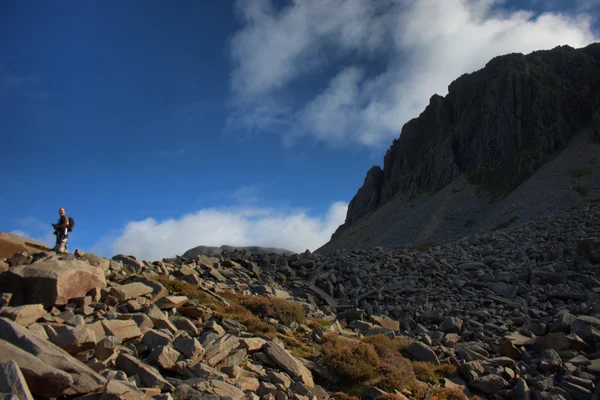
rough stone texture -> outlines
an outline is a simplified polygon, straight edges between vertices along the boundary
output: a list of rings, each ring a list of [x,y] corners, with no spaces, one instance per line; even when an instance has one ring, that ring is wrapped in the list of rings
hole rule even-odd
[[[106,332],[111,335],[119,337],[121,340],[126,341],[142,336],[142,333],[134,320],[107,320],[101,322]]]
[[[144,386],[151,387],[155,387],[165,391],[171,391],[174,389],[171,384],[168,383],[156,369],[146,364],[132,356],[122,353],[117,357],[116,362],[117,368],[127,373],[128,376],[138,375]]]
[[[406,351],[417,361],[430,362],[436,365],[440,364],[438,359],[434,351],[430,347],[423,343],[419,342],[413,342],[406,347]]]
[[[185,358],[193,360],[196,360],[202,357],[204,353],[204,349],[198,340],[189,336],[188,332],[182,332],[174,339],[173,344],[174,348],[184,355]]]
[[[10,319],[14,321],[18,324],[22,326],[27,327],[36,321],[44,315],[45,311],[41,304],[33,304],[29,305],[26,305],[14,307],[6,307],[0,310],[0,317],[4,317]]]
[[[263,350],[267,356],[294,378],[299,378],[303,383],[309,387],[313,387],[314,385],[312,374],[299,360],[284,349],[272,342],[268,342],[264,345]]]
[[[115,296],[119,301],[124,301],[152,293],[153,288],[139,282],[129,283],[130,284],[116,286],[111,288],[110,291],[111,295]]]
[[[596,238],[587,238],[579,241],[578,243],[577,250],[580,255],[590,261],[594,263],[600,263],[600,239]]]
[[[15,267],[0,275],[0,292],[4,291],[13,293],[12,305],[35,304],[41,304],[45,307],[68,304],[69,299],[85,296],[90,289],[107,287],[103,270],[92,266],[82,261],[76,260],[69,261],[42,261],[26,266]]]
[[[217,364],[227,357],[231,351],[239,346],[239,339],[234,336],[229,334],[225,334],[224,336],[219,337],[216,341],[205,347],[205,354],[204,356],[208,365],[213,366]]]
[[[184,296],[167,296],[158,300],[155,305],[162,310],[167,309],[178,308],[184,306],[188,302],[188,298]]]
[[[0,339],[18,347],[28,354],[32,356],[34,364],[45,364],[54,369],[66,372],[71,378],[71,382],[68,383],[68,389],[64,391],[64,394],[87,394],[103,386],[106,382],[104,378],[88,367],[72,357],[66,352],[48,341],[38,336],[17,324],[4,318],[0,318]],[[17,361],[24,375],[27,377],[27,373],[24,366]],[[31,391],[36,393],[31,384],[28,379]]]
[[[75,328],[63,326],[61,332],[49,339],[58,346],[71,354],[76,354],[86,350],[95,348],[96,344],[96,340],[95,333],[84,326],[76,327]]]
[[[111,379],[106,386],[104,393],[100,396],[99,400],[147,400],[150,398],[135,387],[135,386],[124,381],[120,381],[115,379]]]
[[[166,346],[159,346],[154,348],[148,357],[146,361],[151,364],[159,367],[163,369],[169,369],[174,368],[176,364],[182,357],[177,351],[170,347]]]
[[[0,363],[0,393],[10,393],[22,400],[34,400],[26,381],[18,365],[13,359],[5,363]]]
[[[4,340],[0,340],[0,363],[7,363],[14,361],[19,367],[23,374],[28,386],[32,393],[40,396],[55,397],[62,394],[73,385],[74,381],[71,375],[59,369],[53,367],[39,360],[33,355]]]
[[[192,385],[193,388],[201,393],[218,396],[220,399],[237,400],[241,399],[246,395],[242,391],[234,386],[222,381],[216,380],[202,380]]]
[[[485,393],[489,394],[493,394],[498,392],[503,389],[509,386],[508,382],[505,381],[502,377],[495,375],[486,375],[479,378],[471,383],[472,386],[480,390]]]
[[[48,250],[48,247],[43,243],[25,237],[5,232],[0,232],[0,259],[12,257],[16,253],[23,251],[34,253],[40,251]]]

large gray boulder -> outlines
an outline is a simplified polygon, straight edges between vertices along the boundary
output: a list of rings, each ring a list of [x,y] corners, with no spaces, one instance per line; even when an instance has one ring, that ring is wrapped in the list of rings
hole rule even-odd
[[[10,393],[16,396],[21,400],[33,400],[33,397],[22,373],[14,359],[6,363],[0,363],[0,393]]]
[[[0,340],[0,363],[7,363],[14,361],[22,372],[27,385],[33,394],[46,397],[56,397],[61,395],[74,383],[74,379],[69,374],[38,359],[33,355],[4,340]]]
[[[37,262],[31,265],[11,267],[7,272],[0,274],[0,292],[8,292],[13,294],[11,305],[36,304],[41,304],[45,307],[67,304],[70,299],[84,296],[90,290],[96,288],[106,288],[106,282],[103,270],[80,260],[63,260],[50,259],[50,260]]]
[[[3,347],[0,351],[0,362],[5,362],[14,359],[22,371],[33,393],[39,393],[28,377],[33,375],[27,371],[38,371],[42,368],[52,372],[57,377],[56,386],[52,390],[59,390],[63,384],[66,385],[62,393],[66,395],[80,395],[90,393],[104,386],[106,382],[105,378],[100,375],[84,364],[72,357],[69,353],[23,327],[5,318],[0,318],[0,343]],[[39,373],[44,376],[43,372]]]

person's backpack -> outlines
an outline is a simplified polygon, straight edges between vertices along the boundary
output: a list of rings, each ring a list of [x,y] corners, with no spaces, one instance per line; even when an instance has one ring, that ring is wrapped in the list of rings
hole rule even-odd
[[[72,217],[68,217],[68,218],[69,223],[68,230],[70,233],[73,229],[75,225],[75,222],[73,218]]]

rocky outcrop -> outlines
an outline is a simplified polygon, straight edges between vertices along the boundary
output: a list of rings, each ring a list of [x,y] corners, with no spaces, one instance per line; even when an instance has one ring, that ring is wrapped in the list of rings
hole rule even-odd
[[[11,268],[0,276],[0,292],[6,292],[13,293],[12,304],[18,305],[29,304],[40,304],[44,306],[61,305],[67,304],[70,299],[84,296],[91,289],[100,289],[106,287],[104,271],[100,268],[79,260],[64,261],[55,259],[51,259],[46,261],[42,260],[30,265],[16,266]]]
[[[48,250],[48,247],[43,243],[17,235],[5,232],[0,232],[0,258],[8,258],[19,252],[24,252],[22,251],[33,253]]]
[[[462,76],[451,84],[447,97],[433,96],[422,114],[404,125],[399,139],[395,140],[385,156],[382,170],[374,166],[368,173],[364,183],[350,203],[345,223],[339,228],[333,238],[371,212],[396,196],[411,197],[423,191],[437,192],[463,174],[476,173],[480,180],[506,180],[502,183],[509,191],[527,178],[551,157],[561,151],[582,127],[593,124],[596,140],[600,135],[600,44],[594,44],[580,50],[565,46],[546,51],[539,51],[528,55],[512,54],[494,58],[482,70]]]

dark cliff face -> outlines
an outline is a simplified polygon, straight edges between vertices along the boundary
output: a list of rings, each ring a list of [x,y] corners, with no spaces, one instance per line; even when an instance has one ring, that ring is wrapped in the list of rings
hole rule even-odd
[[[566,46],[558,47],[552,50],[535,52],[529,55],[513,54],[493,58],[482,70],[462,76],[451,84],[447,97],[434,95],[421,115],[405,124],[399,139],[395,140],[385,155],[383,170],[375,166],[368,172],[363,185],[349,205],[346,220],[333,237],[366,215],[397,196],[414,196],[420,191],[437,192],[462,174],[477,171],[510,171],[511,185],[516,185],[528,177],[551,157],[562,150],[579,129],[589,124],[595,128],[595,138],[600,142],[600,44],[594,44],[582,49],[576,49]]]

